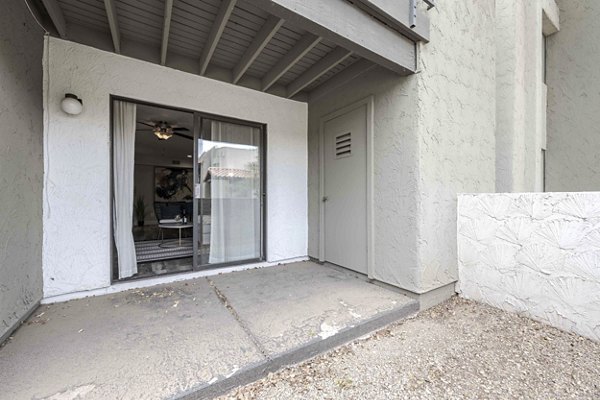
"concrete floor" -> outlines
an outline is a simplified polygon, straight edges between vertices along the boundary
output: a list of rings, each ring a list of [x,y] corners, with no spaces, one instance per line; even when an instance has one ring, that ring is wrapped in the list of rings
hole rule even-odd
[[[0,399],[125,399],[198,398],[209,397],[258,378],[283,366],[298,362],[416,312],[417,304],[404,296],[368,283],[354,274],[307,262],[233,273],[40,307],[0,350]]]

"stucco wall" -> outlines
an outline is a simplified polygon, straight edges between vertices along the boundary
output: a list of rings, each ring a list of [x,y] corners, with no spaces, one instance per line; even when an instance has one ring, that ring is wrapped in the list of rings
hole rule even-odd
[[[505,310],[521,312],[562,329],[600,340],[600,192],[582,193],[467,194],[459,196],[458,214],[459,290],[462,296],[489,304]]]
[[[511,0],[496,0],[496,57],[497,101],[496,105],[497,117],[496,172],[496,191],[503,192],[538,191],[543,190],[542,155],[541,151],[545,141],[545,109],[543,81],[543,7],[549,8],[548,0],[517,1]]]
[[[42,252],[42,181],[43,177],[42,148],[43,117],[42,112],[42,70],[43,32],[35,22],[22,1],[3,2],[0,18],[0,134],[2,141],[0,147],[0,338],[42,298],[41,256]]]
[[[374,136],[373,140],[374,166],[373,176],[374,198],[374,278],[410,290],[418,289],[419,263],[417,252],[417,203],[418,183],[416,123],[416,76],[400,77],[382,68],[376,68],[319,100],[309,103],[309,256],[318,257],[319,253],[319,119],[327,114],[372,95],[374,99]]]
[[[323,115],[370,95],[374,95],[374,278],[416,293],[422,293],[454,282],[457,278],[456,249],[456,193],[467,191],[492,191],[494,187],[495,68],[494,0],[474,1],[463,2],[441,2],[428,13],[431,19],[431,42],[420,47],[420,73],[407,77],[400,77],[379,68],[364,74],[335,91],[309,104],[309,251],[312,256],[318,256],[319,218],[318,177],[318,121]]]
[[[419,163],[418,234],[417,238],[420,267],[419,292],[425,292],[453,282],[458,279],[456,259],[456,205],[457,193],[466,192],[494,191],[495,157],[495,50],[496,37],[494,31],[495,13],[493,0],[471,0],[467,1],[439,2],[429,13],[431,20],[431,42],[420,49],[420,72],[417,76],[418,157]]]
[[[110,140],[109,95],[114,95],[260,122],[267,124],[267,261],[275,261],[307,255],[307,104],[281,98],[114,54],[58,39],[49,39],[45,64],[48,89],[46,93],[48,126],[45,135],[47,152],[45,156],[47,180],[44,195],[44,297],[110,286]],[[78,116],[69,116],[60,111],[60,101],[66,92],[75,93],[84,100],[84,112]]]
[[[546,180],[548,191],[581,191],[600,190],[600,67],[600,3],[596,0],[584,0],[576,1],[564,0],[558,2],[560,9],[561,31],[547,39],[548,123],[548,144],[546,170]]]

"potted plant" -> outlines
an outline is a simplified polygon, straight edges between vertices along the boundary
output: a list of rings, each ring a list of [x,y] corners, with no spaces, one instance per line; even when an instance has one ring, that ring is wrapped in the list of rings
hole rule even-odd
[[[134,203],[134,211],[136,218],[138,227],[142,227],[144,226],[145,218],[146,214],[147,216],[147,207],[145,203],[144,199],[142,195],[138,195],[135,200]]]

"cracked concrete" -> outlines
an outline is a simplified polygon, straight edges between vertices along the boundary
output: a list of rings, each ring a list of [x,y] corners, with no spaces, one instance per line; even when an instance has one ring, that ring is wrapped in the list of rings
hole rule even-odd
[[[91,399],[200,398],[221,393],[236,385],[249,382],[284,365],[300,361],[416,311],[416,303],[401,295],[368,283],[349,272],[339,271],[309,262],[221,275],[103,296],[40,307],[0,350],[0,399]]]

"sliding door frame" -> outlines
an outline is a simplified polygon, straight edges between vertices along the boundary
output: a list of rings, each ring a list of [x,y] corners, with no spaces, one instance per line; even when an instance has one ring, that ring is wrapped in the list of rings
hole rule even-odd
[[[193,115],[193,178],[194,184],[193,193],[193,245],[192,270],[196,271],[222,268],[232,266],[266,261],[267,257],[267,148],[267,125],[263,123],[215,114],[179,107],[114,95],[109,95],[110,121],[110,163],[109,167],[110,177],[109,203],[110,207],[110,272],[111,284],[135,279],[136,280],[151,279],[155,276],[135,278],[115,279],[116,266],[114,260],[114,252],[113,199],[114,195],[113,146],[114,137],[113,124],[113,105],[115,101],[122,101],[142,105],[189,113]],[[209,119],[217,121],[254,127],[260,130],[259,138],[260,176],[260,210],[261,214],[260,223],[260,238],[261,242],[259,258],[216,264],[208,264],[200,265],[198,257],[198,243],[197,236],[203,234],[197,230],[198,202],[195,191],[197,182],[199,181],[197,164],[198,156],[198,141],[203,119]],[[184,273],[190,271],[179,271],[168,274]]]

